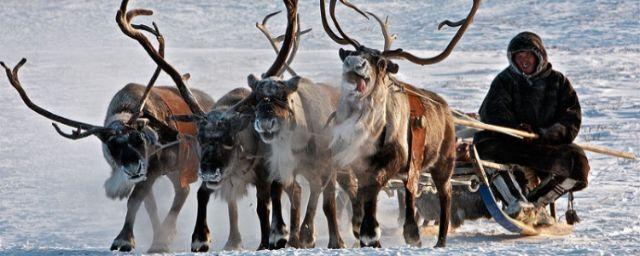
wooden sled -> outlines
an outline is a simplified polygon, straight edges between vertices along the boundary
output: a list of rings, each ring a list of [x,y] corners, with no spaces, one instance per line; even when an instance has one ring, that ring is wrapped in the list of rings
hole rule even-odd
[[[477,212],[476,218],[483,215],[491,218],[498,224],[510,232],[521,234],[526,236],[547,235],[569,235],[573,230],[573,226],[563,222],[558,222],[555,209],[555,203],[550,204],[550,215],[557,220],[555,225],[543,227],[538,227],[530,225],[512,218],[502,210],[502,203],[495,197],[490,185],[490,179],[486,171],[488,169],[492,171],[511,171],[515,166],[501,164],[485,161],[480,159],[473,145],[469,146],[470,159],[456,162],[456,167],[452,180],[453,191],[458,191],[458,197],[462,190],[467,197],[477,197],[482,200],[482,205],[472,204],[452,204],[452,213],[455,207],[466,207],[473,208],[484,207],[484,209],[456,209],[456,211],[463,210],[473,211]],[[432,208],[431,212],[437,213],[439,210],[434,208],[433,204],[435,200],[429,200],[429,205],[421,205],[420,197],[437,197],[435,187],[434,187],[429,173],[424,173],[419,183],[419,191],[417,195],[416,207]],[[389,181],[385,190],[391,197],[394,190],[400,190],[404,189],[404,185],[403,181],[406,177],[399,176]],[[437,219],[437,216],[428,217],[422,216],[426,219]],[[452,218],[452,224],[454,228],[460,225],[460,221],[455,225]],[[456,193],[453,193],[453,200],[456,201]]]

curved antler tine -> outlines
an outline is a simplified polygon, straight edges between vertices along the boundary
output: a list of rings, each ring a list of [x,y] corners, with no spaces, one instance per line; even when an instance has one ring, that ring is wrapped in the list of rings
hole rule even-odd
[[[476,12],[479,7],[481,0],[474,0],[473,5],[469,13],[459,29],[458,30],[443,52],[433,57],[427,58],[421,58],[414,55],[408,52],[403,51],[402,49],[398,49],[390,51],[385,51],[381,54],[385,57],[390,58],[402,58],[419,65],[428,65],[437,63],[443,60],[448,57],[455,47],[468,27],[472,22]],[[447,23],[445,20],[444,24],[446,25],[450,24],[456,26],[457,23]],[[440,27],[443,25],[441,22]]]
[[[263,20],[262,23],[256,23],[256,27],[266,36],[269,41],[274,51],[278,54],[279,43],[284,40],[286,34],[274,38],[270,31],[268,30],[267,25],[268,20],[272,17],[280,13],[282,11],[279,11],[268,14]],[[285,70],[289,72],[292,76],[297,76],[297,74],[290,66],[298,50],[301,36],[311,31],[311,29],[307,29],[296,33],[296,38],[294,42],[293,48],[288,59],[285,64],[285,68],[276,75],[280,77]],[[298,28],[301,28],[299,14],[298,16]]]
[[[269,14],[264,17],[262,23],[260,23],[264,26],[266,26],[268,20],[272,17],[282,12],[281,10],[279,11],[277,11]]]
[[[78,128],[70,133],[66,133],[62,131],[60,127],[55,123],[52,123],[53,126],[57,133],[62,136],[69,139],[75,140],[88,137],[89,136],[94,135],[98,135],[110,132],[112,132],[112,130],[108,128],[99,127],[87,130],[88,131],[82,132],[82,129]],[[99,137],[102,141],[102,136],[98,136]]]
[[[300,45],[300,39],[302,35],[305,31],[301,31],[303,32],[297,32],[293,47],[290,54],[288,59],[287,60],[285,65],[286,69],[290,74],[292,76],[298,76],[296,72],[290,67],[296,55],[298,49]],[[299,14],[298,16],[297,23],[297,27],[299,28],[301,27]],[[284,74],[284,69],[277,74],[277,76],[282,76],[283,72]],[[311,29],[306,30],[306,33],[307,32],[311,31]]]
[[[347,36],[341,28],[336,18],[335,13],[335,9],[337,1],[338,0],[331,0],[330,3],[330,16],[338,32],[342,37],[345,40],[355,48],[361,47],[360,46],[359,42]],[[356,7],[351,4],[347,5],[348,6],[354,6],[352,7],[356,9],[354,10],[358,10]],[[341,1],[344,5],[344,1],[341,0]]]
[[[283,35],[278,36],[274,38],[274,41],[277,43],[279,43],[283,41],[285,37],[284,33]],[[297,35],[301,36],[306,34],[312,31],[312,29],[311,28],[300,31],[300,32],[297,33]],[[299,26],[300,28],[300,25]]]
[[[144,92],[139,101],[138,106],[135,113],[131,117],[128,121],[127,124],[131,125],[142,115],[145,105],[151,90],[155,83],[162,69],[158,66],[155,70],[151,78],[147,84]],[[143,30],[155,35],[159,45],[158,49],[160,56],[164,57],[165,46],[165,42],[164,38],[160,32],[157,25],[154,21],[152,24],[154,28],[153,29],[145,25],[133,25],[133,27],[138,29]]]
[[[194,114],[199,115],[205,115],[205,113],[199,105],[197,100],[189,89],[186,83],[182,78],[182,75],[160,55],[146,37],[146,36],[132,26],[130,18],[140,15],[146,14],[149,12],[137,11],[142,9],[138,9],[128,12],[127,11],[128,0],[123,0],[120,7],[116,15],[116,21],[122,32],[129,37],[137,41],[154,61],[158,66],[170,76],[178,88],[183,98]]]
[[[365,12],[361,10],[353,4],[344,0],[340,0],[341,3],[346,6],[354,10],[363,16],[367,19],[369,19],[369,18],[366,13],[370,13],[368,12],[365,13]]]
[[[325,0],[320,0],[320,7],[321,17],[323,28],[329,37],[335,42],[342,45],[346,45],[350,42],[336,35],[330,27],[327,21],[326,14],[325,4]]]
[[[136,17],[137,16],[149,16],[153,15],[153,11],[146,9],[135,9],[128,11],[126,14],[126,21],[130,23],[132,19]]]
[[[445,20],[441,22],[438,26],[438,30],[441,30],[443,26],[456,27],[460,26],[465,23],[467,19],[462,19],[462,20],[455,22],[453,22],[449,20]]]
[[[374,17],[374,18],[379,24],[381,28],[381,31],[383,35],[385,43],[384,44],[384,51],[385,51],[389,50],[392,44],[396,37],[395,35],[389,35],[388,28],[388,17],[386,18],[384,22],[376,15],[375,14],[371,12],[366,12],[370,15]]]
[[[26,63],[26,59],[24,57],[14,68],[13,70],[9,69],[2,61],[0,64],[5,70],[7,77],[11,84],[14,88],[19,94],[23,102],[33,111],[44,117],[56,122],[61,123],[68,126],[73,127],[79,130],[90,130],[94,131],[94,132],[83,137],[86,137],[93,134],[111,131],[111,129],[99,126],[84,123],[76,121],[63,117],[59,116],[48,111],[33,103],[22,86],[18,76],[18,72],[21,67]]]
[[[295,35],[298,29],[297,24],[297,8],[298,0],[284,0],[285,5],[287,10],[287,18],[288,22],[284,40],[281,48],[276,59],[269,69],[263,74],[263,77],[268,77],[276,75],[280,73],[285,64],[295,40]]]

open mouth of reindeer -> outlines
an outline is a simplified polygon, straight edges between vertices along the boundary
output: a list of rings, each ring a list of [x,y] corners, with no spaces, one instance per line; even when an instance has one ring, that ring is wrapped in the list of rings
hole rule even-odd
[[[141,161],[139,161],[136,166],[132,167],[130,166],[127,168],[123,169],[124,173],[128,175],[130,181],[135,183],[146,180],[146,171],[144,163]]]
[[[211,171],[204,171],[200,170],[199,174],[202,179],[205,183],[208,188],[213,189],[217,189],[223,179],[222,170],[221,168],[216,168],[215,170]]]
[[[267,131],[262,131],[260,134],[261,138],[265,143],[269,143],[269,142],[273,141],[273,140],[275,136],[275,132]]]
[[[355,86],[354,91],[357,92],[362,95],[365,91],[368,83],[370,82],[370,78],[366,75],[361,72],[359,72],[355,70],[352,70],[345,73],[344,72],[343,78],[346,82]]]

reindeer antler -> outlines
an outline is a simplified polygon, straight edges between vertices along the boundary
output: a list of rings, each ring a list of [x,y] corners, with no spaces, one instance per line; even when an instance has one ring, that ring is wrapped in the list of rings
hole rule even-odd
[[[282,40],[283,41],[286,35],[281,35],[274,38],[270,31],[268,30],[267,25],[268,20],[272,17],[280,13],[282,11],[278,11],[269,14],[264,17],[262,23],[256,23],[256,27],[266,36],[270,43],[277,55],[280,51],[277,49],[280,47],[279,44]],[[299,47],[301,34],[303,35],[311,31],[311,29],[307,29],[296,33],[296,37],[292,51],[289,56],[288,60],[286,61],[285,66],[286,70],[293,76],[297,76],[296,72],[290,67],[290,63],[291,64],[296,54]],[[300,27],[300,19],[298,15],[298,27]],[[282,75],[283,69],[278,76]]]
[[[386,50],[381,54],[385,57],[390,58],[400,58],[405,59],[416,64],[423,65],[428,65],[437,63],[443,60],[448,57],[455,47],[468,27],[472,22],[476,12],[480,5],[481,0],[474,0],[472,7],[469,13],[466,18],[460,21],[456,22],[452,22],[447,20],[439,24],[439,30],[442,26],[446,25],[454,27],[459,25],[460,27],[455,35],[449,43],[443,52],[433,57],[425,58],[421,58],[414,55],[401,49],[391,50]]]
[[[78,139],[87,137],[91,135],[97,135],[102,140],[105,134],[114,132],[112,129],[100,126],[97,126],[73,120],[54,114],[32,102],[23,88],[20,81],[19,82],[18,73],[19,69],[27,62],[26,58],[23,58],[12,70],[7,67],[4,62],[0,62],[0,64],[5,70],[9,81],[14,88],[19,94],[25,105],[38,114],[51,120],[72,127],[76,128],[76,130],[69,134],[63,133],[56,123],[52,123],[56,131],[63,137],[71,139]]]
[[[158,66],[154,72],[146,87],[144,92],[138,104],[136,111],[128,121],[127,124],[131,125],[142,115],[143,111],[145,105],[151,90],[155,83],[162,69]],[[138,25],[132,25],[134,28],[144,30],[155,35],[157,40],[159,44],[158,49],[160,56],[164,57],[165,43],[164,38],[160,32],[155,22],[152,23],[153,29],[147,26],[142,24]]]
[[[383,50],[385,51],[389,50],[393,42],[396,38],[396,35],[389,35],[388,28],[388,17],[386,18],[384,22],[376,15],[374,13],[368,12],[366,13],[368,14],[374,17],[374,18],[379,24],[381,28],[381,31],[383,35],[385,42]]]
[[[336,0],[330,0],[330,16],[333,22],[335,27],[342,38],[337,36],[330,28],[326,19],[325,0],[320,0],[320,8],[322,21],[324,29],[331,39],[337,43],[342,45],[351,44],[355,48],[361,47],[360,46],[359,42],[353,39],[346,35],[340,26],[336,18],[335,13]],[[345,0],[340,0],[342,4],[353,9],[369,20],[368,16],[354,5],[350,3]]]
[[[146,37],[146,36],[139,31],[140,27],[134,27],[131,23],[132,19],[139,15],[149,16],[153,14],[152,10],[142,9],[135,9],[128,12],[127,11],[128,0],[123,0],[116,16],[116,21],[123,33],[138,42],[159,67],[169,75],[176,84],[183,98],[194,114],[203,116],[205,113],[194,96],[189,89],[187,85],[187,81],[183,80],[183,76],[172,66],[166,61],[163,57],[153,46]]]
[[[298,31],[297,12],[297,8],[298,0],[283,0],[287,10],[287,19],[288,21],[285,36],[282,47],[276,59],[269,69],[263,74],[263,77],[275,76],[282,73],[279,71],[281,71],[289,55],[295,40],[295,35]]]

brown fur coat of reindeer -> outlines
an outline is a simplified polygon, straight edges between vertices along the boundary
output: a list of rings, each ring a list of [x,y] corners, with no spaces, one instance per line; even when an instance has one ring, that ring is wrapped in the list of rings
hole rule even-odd
[[[27,106],[35,112],[55,122],[54,127],[59,134],[67,138],[75,140],[94,135],[102,141],[104,157],[112,168],[111,176],[104,184],[106,195],[114,200],[127,198],[127,211],[124,225],[118,236],[114,240],[110,250],[130,251],[136,247],[133,230],[136,214],[143,200],[151,221],[154,232],[153,242],[149,251],[167,251],[176,231],[176,223],[177,217],[189,193],[189,183],[196,182],[197,158],[194,140],[187,137],[195,135],[195,126],[180,124],[170,119],[172,115],[192,113],[182,100],[177,89],[170,87],[152,87],[161,69],[157,69],[147,86],[136,84],[129,84],[115,94],[109,105],[103,126],[96,126],[72,120],[52,113],[31,102],[18,79],[18,71],[27,59],[23,59],[12,71],[3,64],[12,86],[16,89]],[[161,222],[158,216],[155,198],[151,189],[156,179],[164,175],[168,176],[174,186],[175,194],[171,208],[165,219]],[[214,100],[201,91],[194,91],[195,96],[208,110],[213,104]],[[156,35],[160,43],[161,53],[164,48],[164,41],[157,28],[135,26]],[[70,134],[63,133],[56,123],[60,123],[77,129]]]
[[[455,133],[453,120],[446,102],[436,94],[399,81],[392,75],[398,71],[398,66],[391,59],[402,58],[420,65],[434,64],[446,58],[471,22],[480,2],[475,0],[471,11],[466,19],[456,23],[446,23],[451,26],[462,26],[445,51],[436,57],[424,59],[416,57],[401,49],[389,50],[393,39],[388,33],[386,23],[373,14],[369,12],[381,25],[385,41],[384,51],[380,51],[363,46],[346,35],[338,24],[335,15],[336,0],[330,1],[330,12],[331,18],[340,36],[336,35],[330,28],[326,18],[325,2],[320,0],[323,26],[328,34],[336,43],[353,45],[356,51],[340,50],[340,57],[343,63],[342,93],[339,108],[336,113],[331,146],[334,156],[334,161],[341,166],[351,166],[355,170],[358,177],[358,197],[362,202],[364,214],[359,234],[360,246],[380,247],[380,228],[376,219],[377,195],[386,182],[395,175],[403,172],[409,174],[405,184],[407,191],[404,230],[404,237],[407,244],[421,246],[418,227],[415,218],[414,197],[420,172],[425,171],[431,172],[439,197],[441,207],[439,232],[436,247],[444,247],[450,218],[451,188],[450,179],[453,171],[455,158]],[[363,15],[368,16],[351,4],[341,0],[342,3],[356,10]]]

